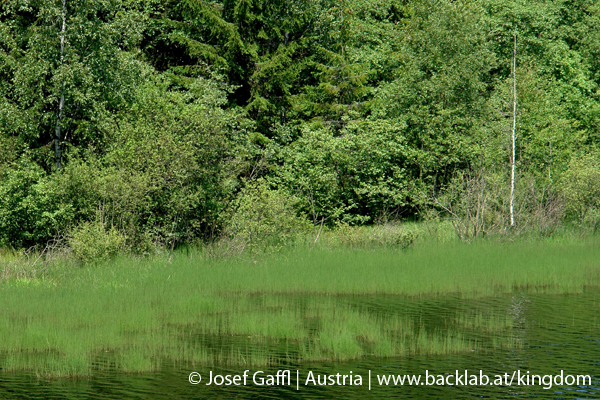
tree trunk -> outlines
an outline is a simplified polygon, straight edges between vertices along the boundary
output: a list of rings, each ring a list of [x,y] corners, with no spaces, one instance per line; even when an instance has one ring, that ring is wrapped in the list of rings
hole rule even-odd
[[[63,117],[64,101],[64,88],[65,86],[63,82],[60,96],[58,114],[56,123],[54,144],[55,142],[55,162],[57,170],[61,170],[62,144],[61,121]],[[62,24],[60,38],[60,61],[59,65],[62,66],[64,61],[64,41],[66,26],[66,0],[62,0]]]
[[[512,140],[511,169],[511,181],[510,204],[510,226],[514,228],[514,203],[515,181],[515,168],[516,148],[515,144],[516,140],[516,123],[517,101],[516,71],[517,40],[516,33],[514,36],[513,68],[513,115]]]

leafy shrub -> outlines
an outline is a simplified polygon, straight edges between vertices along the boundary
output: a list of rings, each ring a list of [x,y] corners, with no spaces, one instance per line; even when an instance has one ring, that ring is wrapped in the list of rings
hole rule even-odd
[[[67,226],[73,217],[73,208],[67,203],[62,203],[60,196],[55,192],[52,183],[41,168],[24,160],[23,162],[6,171],[0,185],[0,244],[16,247],[27,247],[38,244],[44,244]]]
[[[91,149],[74,152],[60,171],[49,174],[31,163],[23,163],[0,175],[0,244],[21,247],[35,245],[43,246],[50,239],[95,219],[97,210],[101,210],[105,226],[115,227],[127,240],[127,247],[138,253],[152,252],[154,249],[199,238],[205,239],[221,229],[220,212],[235,196],[238,171],[232,141],[237,137],[232,128],[238,121],[238,115],[220,108],[226,96],[211,80],[198,80],[193,94],[169,90],[169,82],[158,79],[140,88],[135,101],[123,115],[116,115],[104,121],[107,138],[101,154]]]
[[[224,232],[225,236],[229,242],[230,251],[239,252],[247,249],[254,250],[263,247],[275,248],[293,242],[308,231],[311,225],[303,215],[299,215],[295,209],[296,199],[279,190],[270,189],[264,181],[260,181],[248,187],[240,195],[237,200],[235,209]]]
[[[600,156],[593,154],[580,157],[574,157],[571,162],[569,168],[563,175],[561,185],[562,192],[567,204],[567,213],[570,217],[575,219],[581,226],[588,226],[595,230],[597,229],[600,223]]]
[[[337,222],[355,225],[373,221],[373,216],[393,214],[405,207],[409,198],[413,195],[411,189],[413,178],[407,168],[407,160],[409,156],[406,151],[405,124],[376,119],[370,119],[365,121],[348,123],[341,131],[336,133],[333,129],[312,129],[306,126],[302,129],[302,136],[281,151],[279,155],[285,162],[277,170],[277,178],[288,191],[297,195],[300,201],[299,206],[317,225],[323,218],[330,227]]]
[[[239,122],[236,113],[226,111],[221,107],[226,100],[226,94],[215,81],[200,78],[192,84],[193,91],[185,92],[169,89],[170,81],[160,79],[141,88],[136,101],[126,113],[113,122],[113,139],[103,159],[105,173],[99,183],[103,202],[110,217],[136,246],[150,238],[156,245],[168,245],[201,237],[205,238],[219,230],[218,214],[235,192],[225,188],[225,181],[235,181],[230,174],[236,159],[233,127]]]
[[[125,237],[121,234],[113,227],[106,229],[105,224],[97,220],[90,222],[84,222],[74,229],[69,240],[69,244],[76,258],[83,263],[88,263],[102,261],[114,256],[124,249]]]

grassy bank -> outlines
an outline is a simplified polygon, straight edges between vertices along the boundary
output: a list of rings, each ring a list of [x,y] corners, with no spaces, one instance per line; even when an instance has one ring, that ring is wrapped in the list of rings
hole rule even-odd
[[[580,292],[586,284],[598,282],[600,247],[594,243],[498,243],[490,242],[470,244],[458,243],[436,244],[422,244],[401,252],[387,249],[371,250],[366,249],[313,251],[302,249],[296,249],[280,253],[260,261],[246,261],[238,258],[203,264],[195,264],[185,257],[179,258],[173,262],[174,274],[187,276],[196,272],[200,278],[195,284],[202,290],[213,291],[348,294],[382,294],[421,295],[455,293],[461,293],[466,296],[509,292],[516,288],[528,287],[550,292]]]
[[[426,325],[399,309],[382,313],[347,303],[348,296],[385,294],[406,296],[457,295],[470,298],[506,293],[519,289],[549,293],[576,293],[600,284],[600,247],[596,239],[580,240],[462,243],[451,241],[422,241],[403,251],[393,247],[314,246],[288,248],[258,259],[241,256],[220,259],[207,258],[204,249],[190,249],[174,254],[145,259],[121,258],[102,264],[83,266],[55,264],[37,275],[6,279],[0,286],[0,356],[3,371],[30,370],[42,376],[90,375],[97,368],[118,368],[124,371],[150,371],[159,367],[162,360],[196,364],[226,364],[245,365],[311,361],[329,359],[346,360],[368,355],[388,357],[416,353],[439,354],[519,346],[510,334],[511,320],[505,315],[458,313],[444,330]],[[471,331],[485,332],[494,339],[489,343],[478,342],[467,334]]]

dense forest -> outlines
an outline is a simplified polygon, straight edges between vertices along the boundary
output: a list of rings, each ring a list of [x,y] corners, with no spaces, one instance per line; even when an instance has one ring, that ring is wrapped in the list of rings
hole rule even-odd
[[[243,248],[257,240],[285,241],[302,232],[328,227],[376,224],[407,219],[452,218],[457,234],[464,239],[496,233],[532,230],[547,235],[566,223],[594,230],[600,221],[600,3],[595,0],[297,0],[4,0],[0,6],[0,246],[20,249],[60,241],[85,255],[89,246],[102,247],[101,252],[122,251],[145,253],[186,243],[231,240]],[[514,193],[511,197],[511,163],[515,166]]]

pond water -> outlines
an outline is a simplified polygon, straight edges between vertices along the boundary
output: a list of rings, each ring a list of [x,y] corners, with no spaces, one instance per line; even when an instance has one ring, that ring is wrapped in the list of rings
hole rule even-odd
[[[463,299],[458,296],[409,298],[398,296],[338,296],[336,300],[365,312],[384,316],[402,310],[416,325],[424,327],[431,332],[444,332],[461,326],[465,340],[477,345],[473,349],[447,355],[433,355],[411,353],[401,357],[381,358],[369,356],[346,362],[295,363],[282,356],[279,363],[263,367],[237,367],[185,365],[163,362],[158,371],[145,374],[126,374],[114,369],[99,369],[86,379],[38,379],[33,373],[0,373],[0,399],[278,399],[377,398],[410,399],[437,398],[441,399],[510,398],[563,399],[600,399],[600,290],[594,289],[581,294],[555,295],[516,292],[510,295],[480,299]],[[463,377],[466,369],[468,377],[484,372],[493,382],[497,374],[503,376],[503,385],[469,385],[461,378],[463,385],[380,385],[377,377],[416,374],[424,381],[426,372],[454,384],[457,374]],[[560,375],[591,375],[591,382],[569,385],[553,385],[548,390],[539,385],[519,385],[518,374],[510,386],[505,384],[516,370],[525,375]],[[198,336],[190,340],[201,341],[212,347],[219,346],[226,351],[237,346],[261,346],[242,337],[224,338]],[[352,373],[355,384],[359,375],[363,384],[343,385],[306,385],[310,373],[318,382],[318,376]],[[290,385],[259,386],[252,383],[252,373],[263,370],[258,376],[275,375],[278,370],[290,370]],[[207,385],[210,375],[242,375],[246,369],[250,370],[246,386]],[[203,376],[200,384],[192,385],[188,379],[193,370]],[[496,319],[498,323],[484,323],[481,318]],[[491,332],[490,326],[506,325]],[[283,354],[286,344],[277,343]],[[492,345],[505,341],[509,346]],[[371,377],[371,386],[369,390],[369,373]]]

